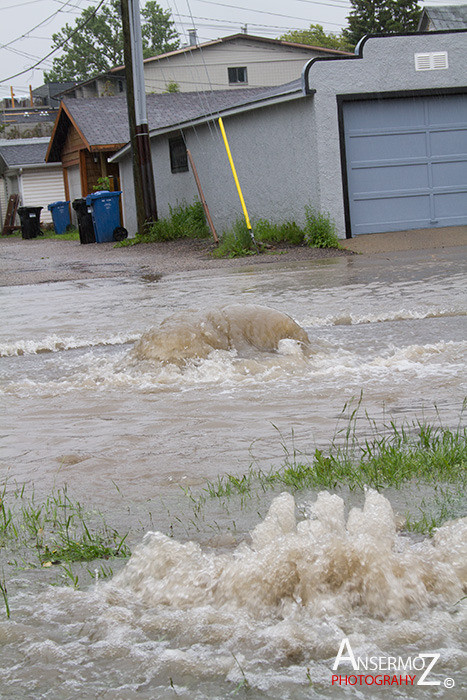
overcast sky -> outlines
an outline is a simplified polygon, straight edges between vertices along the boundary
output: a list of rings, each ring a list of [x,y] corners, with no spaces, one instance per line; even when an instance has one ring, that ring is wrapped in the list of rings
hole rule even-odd
[[[162,8],[170,10],[183,43],[187,43],[187,30],[194,25],[197,29],[199,40],[203,41],[239,32],[246,23],[248,33],[275,38],[291,29],[307,28],[311,24],[320,24],[329,32],[339,32],[346,24],[346,19],[351,6],[348,0],[235,0],[158,0]],[[0,0],[0,97],[9,96],[11,85],[17,97],[28,94],[28,86],[37,87],[43,84],[43,71],[51,68],[55,53],[34,69],[30,68],[52,50],[52,34],[62,28],[67,22],[72,25],[85,7],[98,5],[100,0],[15,0]],[[466,0],[429,0],[428,4],[434,5],[453,4],[465,4]],[[29,69],[21,75],[13,76],[25,69]]]

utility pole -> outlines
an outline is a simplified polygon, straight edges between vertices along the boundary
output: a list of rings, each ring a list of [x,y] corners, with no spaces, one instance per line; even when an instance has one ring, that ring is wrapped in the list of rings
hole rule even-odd
[[[131,147],[132,147],[134,184],[138,232],[143,233],[145,223],[157,220],[157,210],[146,107],[146,98],[144,80],[141,24],[138,0],[120,0],[121,4],[123,37],[124,41],[124,55],[127,91],[127,100]]]

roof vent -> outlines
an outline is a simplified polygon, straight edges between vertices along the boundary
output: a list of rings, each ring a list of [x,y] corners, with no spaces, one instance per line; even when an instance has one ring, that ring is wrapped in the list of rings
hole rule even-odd
[[[415,63],[415,69],[419,71],[427,70],[448,69],[448,56],[447,52],[430,52],[428,53],[418,53],[414,55]]]

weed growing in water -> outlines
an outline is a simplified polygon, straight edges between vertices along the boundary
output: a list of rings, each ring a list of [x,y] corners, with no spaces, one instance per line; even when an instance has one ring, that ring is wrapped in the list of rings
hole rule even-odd
[[[398,488],[410,483],[433,485],[437,493],[433,502],[422,502],[419,519],[407,516],[406,528],[414,532],[431,534],[435,528],[450,518],[460,516],[464,489],[467,482],[467,429],[460,424],[456,429],[452,430],[441,425],[432,425],[418,421],[399,426],[392,421],[380,428],[369,417],[365,417],[370,430],[370,437],[358,438],[356,428],[361,399],[351,412],[347,425],[337,432],[327,451],[316,449],[311,459],[296,450],[295,445],[291,451],[283,444],[285,459],[281,467],[267,471],[250,466],[247,472],[241,475],[223,474],[205,485],[200,500],[206,497],[222,499],[240,495],[242,501],[256,490],[289,489],[293,491],[322,488],[332,490],[346,487],[352,490],[370,487],[379,490],[389,487]],[[346,405],[343,410],[342,417],[351,406]]]
[[[103,518],[99,516],[100,523],[96,529],[94,521],[96,517],[86,513],[79,502],[71,500],[65,487],[54,492],[43,501],[37,502],[34,493],[26,495],[24,486],[19,490],[8,491],[8,486],[5,482],[0,498],[0,544],[15,542],[19,548],[31,549],[36,553],[40,565],[48,565],[129,556],[129,550],[125,544],[127,533],[123,537],[115,530],[109,527]],[[11,507],[6,505],[7,498],[11,503]]]
[[[8,620],[10,617],[10,612],[6,582],[2,571],[2,577],[0,577],[0,592],[3,598],[6,612],[6,616]]]

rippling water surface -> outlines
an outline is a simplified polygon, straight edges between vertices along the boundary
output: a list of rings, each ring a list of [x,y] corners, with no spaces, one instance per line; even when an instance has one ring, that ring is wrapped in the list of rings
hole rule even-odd
[[[158,279],[92,280],[1,289],[0,373],[3,414],[1,475],[44,494],[64,483],[82,502],[104,509],[116,526],[125,526],[150,503],[150,525],[146,514],[142,529],[167,530],[167,503],[189,518],[180,486],[198,486],[224,472],[243,473],[253,461],[264,468],[280,464],[286,443],[308,452],[326,444],[335,432],[344,404],[362,397],[362,408],[372,419],[442,419],[446,425],[456,426],[465,392],[466,326],[465,261],[458,250],[391,254],[370,261],[357,256],[271,269],[173,275]],[[418,542],[398,534],[389,500],[369,492],[363,511],[364,495],[310,497],[300,505],[298,526],[293,498],[280,497],[265,518],[272,496],[261,503],[261,512],[240,513],[239,530],[258,528],[236,549],[224,539],[189,543],[160,534],[148,535],[127,566],[110,581],[80,591],[50,586],[28,574],[14,574],[11,621],[0,621],[0,697],[11,698],[225,698],[233,691],[257,698],[375,696],[373,688],[330,687],[331,667],[341,639],[348,636],[361,654],[416,654],[435,650],[441,654],[436,671],[440,687],[379,689],[396,697],[462,697],[459,686],[462,663],[462,586],[465,581],[465,524],[459,521],[439,532],[437,541]],[[225,514],[212,513],[212,522],[222,532]],[[441,681],[451,675],[459,682],[448,690]],[[369,426],[363,415],[356,425],[363,435]],[[401,495],[390,499],[397,512]]]

